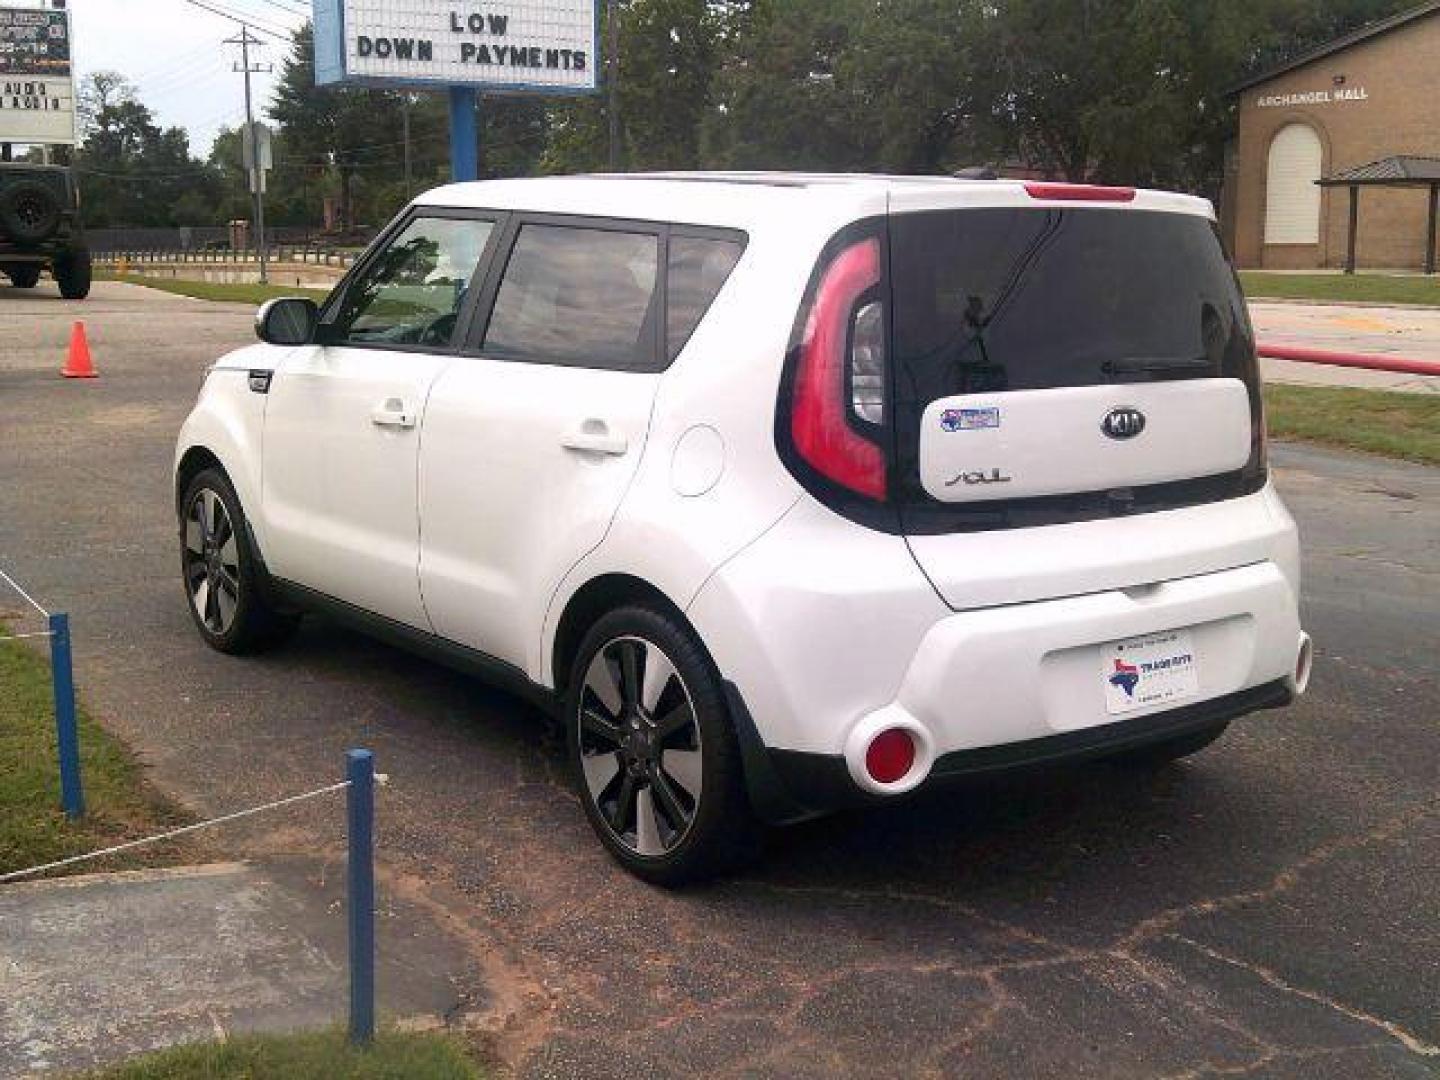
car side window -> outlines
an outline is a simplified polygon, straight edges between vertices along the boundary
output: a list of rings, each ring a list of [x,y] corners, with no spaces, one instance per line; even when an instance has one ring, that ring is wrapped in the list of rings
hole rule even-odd
[[[672,363],[680,353],[723,286],[743,252],[744,244],[736,240],[671,235],[667,260],[667,356]]]
[[[447,346],[451,343],[462,306],[495,223],[488,220],[418,216],[396,234],[348,286],[325,338],[330,344]]]
[[[527,223],[520,228],[498,291],[482,347],[488,356],[553,364],[634,370],[653,370],[659,302],[659,237],[654,234]]]

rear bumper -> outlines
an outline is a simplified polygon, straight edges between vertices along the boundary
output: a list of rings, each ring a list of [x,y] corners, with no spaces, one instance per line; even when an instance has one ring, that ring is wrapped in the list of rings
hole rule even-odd
[[[1299,628],[1296,600],[1286,577],[1275,564],[1266,562],[1151,586],[952,614],[935,621],[917,643],[892,698],[827,731],[826,744],[795,747],[763,739],[737,689],[730,700],[732,714],[747,714],[736,726],[764,752],[745,756],[758,812],[773,821],[798,820],[833,808],[901,795],[947,778],[1078,757],[1099,756],[1166,739],[1259,709],[1283,706],[1305,689],[1310,659],[1309,639]],[[1198,670],[1193,691],[1179,702],[1144,705],[1116,716],[1108,712],[1104,660],[1108,643],[1173,630],[1187,632]],[[866,772],[867,747],[880,732],[898,728],[907,731],[916,750],[913,767],[899,780],[880,784]]]
[[[1091,730],[1122,720],[1108,712],[1102,650],[1107,643],[1175,630],[1185,630],[1196,658],[1196,685],[1184,705],[1222,698],[1294,675],[1302,642],[1295,595],[1276,564],[1264,562],[1147,586],[954,614],[936,622],[920,641],[893,700],[857,718],[841,746],[857,785],[871,787],[863,767],[864,746],[881,730],[898,726],[911,731],[922,753],[911,781],[873,790],[894,794],[922,780],[930,765],[953,753]],[[1121,714],[1127,720],[1172,711],[1178,702],[1149,704]]]
[[[1171,740],[1260,710],[1284,707],[1292,702],[1296,693],[1287,680],[1282,679],[1158,714],[1007,744],[954,751],[938,756],[925,780],[913,790],[928,790],[948,782],[1100,758]],[[845,756],[766,749],[752,742],[745,754],[751,797],[758,813],[773,824],[793,823],[846,807],[874,805],[886,800],[884,796],[863,791],[853,780]],[[754,738],[752,723],[732,686],[731,711],[745,717],[736,724],[742,732],[742,745]]]
[[[1102,753],[1140,739],[1166,739],[1193,717],[1198,725],[1279,704],[1303,690],[1311,652],[1298,615],[1299,567],[1294,523],[1270,490],[1242,500],[1082,529],[1033,530],[1035,537],[976,535],[967,559],[957,553],[946,565],[975,571],[977,603],[960,611],[944,604],[902,538],[856,527],[802,501],[782,522],[713,575],[686,611],[721,671],[734,682],[731,703],[758,807],[771,820],[790,820],[871,797],[893,797],[943,776],[972,771],[977,763]],[[1168,695],[1133,703],[1114,701],[1114,650],[1119,642],[1183,631],[1194,673]],[[867,773],[867,747],[891,727],[909,731],[916,752],[910,769],[897,781],[881,784]],[[1156,531],[1194,559],[1135,558],[1157,544]],[[1086,568],[1102,566],[1096,545],[1109,550],[1113,576],[1099,580]],[[998,595],[1005,583],[1028,585],[1022,599],[1010,601]],[[1198,556],[1208,540],[1216,544],[1208,568]],[[1084,540],[1084,561],[1072,549]]]

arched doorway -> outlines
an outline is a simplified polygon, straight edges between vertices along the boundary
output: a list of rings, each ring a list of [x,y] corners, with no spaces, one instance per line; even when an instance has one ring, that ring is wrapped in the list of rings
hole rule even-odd
[[[1321,190],[1316,182],[1322,175],[1323,151],[1319,135],[1307,123],[1291,123],[1282,128],[1272,140],[1268,154],[1264,235],[1266,245],[1311,245],[1320,243]]]

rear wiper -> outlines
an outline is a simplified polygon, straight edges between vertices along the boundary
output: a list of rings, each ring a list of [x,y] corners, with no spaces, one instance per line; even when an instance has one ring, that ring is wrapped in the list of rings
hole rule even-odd
[[[1212,360],[1207,356],[1203,355],[1198,357],[1126,357],[1102,362],[1101,371],[1107,374],[1125,374],[1163,372],[1212,367]]]

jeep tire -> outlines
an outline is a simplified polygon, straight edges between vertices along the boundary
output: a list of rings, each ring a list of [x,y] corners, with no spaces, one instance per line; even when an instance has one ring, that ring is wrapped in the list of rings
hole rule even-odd
[[[11,283],[15,288],[24,289],[34,288],[38,282],[41,274],[41,267],[37,264],[17,264],[9,267],[6,271]]]
[[[52,236],[61,225],[63,209],[61,201],[55,192],[43,184],[27,180],[11,184],[0,190],[0,232],[8,234],[12,241],[22,245],[38,244]]]
[[[69,300],[78,300],[86,298],[90,292],[92,280],[92,261],[88,249],[78,248],[64,252],[57,256],[54,263],[53,271],[62,296]]]

